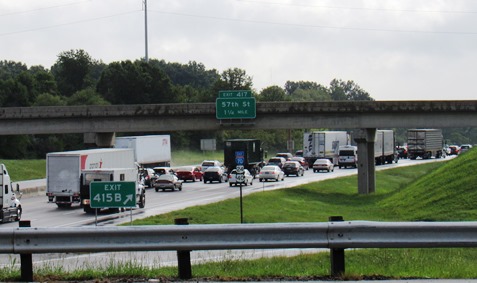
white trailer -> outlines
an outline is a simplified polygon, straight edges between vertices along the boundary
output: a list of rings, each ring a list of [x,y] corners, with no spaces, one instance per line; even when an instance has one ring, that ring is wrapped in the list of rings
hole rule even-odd
[[[46,157],[46,194],[48,201],[56,203],[58,207],[69,207],[74,203],[81,204],[80,188],[81,184],[81,171],[87,169],[118,168],[135,168],[134,151],[130,149],[100,148],[102,149],[95,149],[71,151],[48,153]]]
[[[96,210],[90,206],[91,201],[90,192],[90,186],[91,182],[97,181],[110,182],[135,182],[136,186],[136,205],[140,208],[145,208],[145,189],[140,183],[138,179],[138,171],[137,167],[135,168],[118,168],[88,169],[82,170],[81,179],[81,189],[80,189],[82,204],[85,213],[92,213]]]
[[[161,166],[170,167],[171,159],[171,150],[170,135],[146,135],[144,136],[134,136],[116,137],[115,142],[115,148],[130,148],[134,150],[134,154],[135,160],[140,166],[150,168]]]
[[[2,223],[12,221],[20,221],[22,213],[22,208],[21,204],[14,191],[11,182],[11,180],[5,165],[0,163],[0,182],[1,186],[0,199],[0,219]]]
[[[339,148],[341,146],[349,144],[349,134],[345,131],[315,131],[311,132],[305,132],[304,137],[303,146],[304,144],[303,156],[311,166],[316,159],[328,159],[336,165],[338,164]]]
[[[391,164],[394,161],[396,164],[398,161],[397,153],[395,147],[395,141],[394,134],[393,130],[376,130],[376,137],[374,147],[375,165],[379,165],[387,163]]]

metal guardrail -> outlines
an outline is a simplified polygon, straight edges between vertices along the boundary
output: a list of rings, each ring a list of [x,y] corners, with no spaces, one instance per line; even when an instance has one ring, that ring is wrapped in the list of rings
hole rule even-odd
[[[27,227],[0,229],[0,253],[13,254],[124,251],[163,251],[170,250],[183,251],[206,250],[256,249],[302,248],[328,248],[339,253],[347,248],[386,248],[477,247],[477,222],[383,222],[361,221],[332,221],[319,223],[238,224],[208,225],[123,226],[117,227],[41,228]],[[332,268],[332,273],[344,272],[344,252],[341,259],[338,255],[338,271]]]

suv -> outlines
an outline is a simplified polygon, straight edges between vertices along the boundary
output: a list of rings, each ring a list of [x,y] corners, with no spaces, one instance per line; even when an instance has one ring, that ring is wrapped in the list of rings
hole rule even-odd
[[[220,167],[222,164],[217,160],[204,160],[201,165],[202,170],[204,173],[206,169],[210,167]]]
[[[305,171],[302,165],[297,161],[286,161],[284,165],[283,166],[283,170],[285,174],[288,178],[289,175],[303,176]]]
[[[213,167],[208,167],[204,172],[203,176],[203,180],[204,184],[208,182],[212,183],[214,181],[218,181],[219,183],[226,182],[227,180],[227,175],[225,171],[222,167],[216,166],[211,166]]]
[[[282,157],[274,157],[269,159],[267,165],[275,165],[280,167],[281,169],[286,161],[286,159]]]
[[[278,153],[274,156],[278,157],[282,157],[285,158],[286,161],[290,160],[293,156],[291,153]]]

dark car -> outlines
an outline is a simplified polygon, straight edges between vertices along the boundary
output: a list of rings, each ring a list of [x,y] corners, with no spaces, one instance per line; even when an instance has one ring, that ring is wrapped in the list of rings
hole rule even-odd
[[[288,177],[289,175],[302,176],[304,175],[304,171],[305,171],[302,165],[297,161],[286,161],[282,168],[286,176]]]
[[[174,191],[176,189],[180,191],[182,190],[182,181],[177,178],[177,176],[170,174],[163,174],[156,179],[155,184],[155,190],[157,193],[160,189],[163,191],[167,189]]]
[[[211,182],[216,181],[220,183],[225,182],[226,182],[228,177],[224,169],[224,168],[217,166],[213,166],[208,168],[204,171],[203,178],[203,180],[204,184],[208,182],[213,183]]]
[[[303,157],[295,156],[290,159],[290,161],[297,161],[302,165],[305,170],[309,170],[309,165],[305,158]]]
[[[281,169],[286,161],[286,159],[282,157],[274,157],[269,159],[266,165],[274,165],[280,167]]]
[[[187,181],[189,180],[194,182],[199,180],[200,181],[204,180],[203,179],[203,172],[202,172],[200,167],[198,166],[183,166],[185,167],[180,167],[176,169],[175,173],[177,177],[181,180]]]

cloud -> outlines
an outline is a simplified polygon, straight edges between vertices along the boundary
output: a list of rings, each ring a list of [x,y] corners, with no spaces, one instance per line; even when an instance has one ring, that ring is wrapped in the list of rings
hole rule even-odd
[[[229,68],[242,68],[252,77],[257,91],[272,85],[284,86],[286,81],[313,81],[327,86],[332,79],[352,80],[378,100],[401,100],[474,99],[473,82],[475,75],[477,35],[477,2],[464,0],[447,1],[437,0],[363,1],[347,0],[322,1],[252,0],[170,0],[154,1],[148,0],[148,53],[150,58],[182,63],[196,61],[204,64],[207,68],[222,71]],[[143,0],[101,0],[47,1],[19,0],[0,2],[0,59],[23,62],[30,66],[40,64],[48,68],[53,64],[60,52],[72,49],[83,49],[94,58],[106,62],[141,59],[145,54]]]

